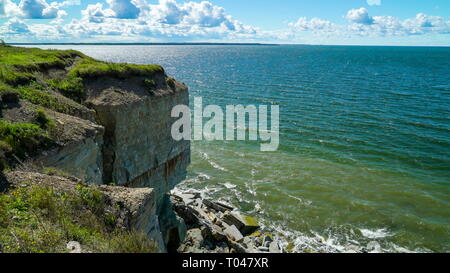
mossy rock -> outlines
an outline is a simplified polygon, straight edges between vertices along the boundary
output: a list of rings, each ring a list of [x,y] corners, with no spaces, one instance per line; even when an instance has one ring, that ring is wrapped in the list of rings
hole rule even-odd
[[[256,218],[249,216],[243,215],[245,216],[241,216],[241,217],[243,221],[244,225],[241,230],[242,234],[251,234],[260,228],[260,227]]]

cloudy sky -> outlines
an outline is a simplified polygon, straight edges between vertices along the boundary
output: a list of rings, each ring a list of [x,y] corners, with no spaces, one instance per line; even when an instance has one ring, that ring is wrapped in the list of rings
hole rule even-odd
[[[450,46],[450,0],[246,0],[212,0],[206,1],[184,0],[0,0],[0,37],[8,42],[249,42],[323,44],[421,45],[439,45]]]

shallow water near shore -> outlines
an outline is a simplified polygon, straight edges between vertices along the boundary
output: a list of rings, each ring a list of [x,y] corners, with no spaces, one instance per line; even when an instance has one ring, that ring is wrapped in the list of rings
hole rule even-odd
[[[222,106],[233,104],[278,104],[280,108],[280,146],[278,152],[260,152],[258,142],[204,141],[193,142],[192,164],[189,170],[189,178],[179,187],[199,190],[207,196],[228,201],[245,213],[258,217],[264,224],[280,233],[299,250],[318,251],[343,251],[350,245],[364,246],[373,241],[379,242],[382,251],[421,251],[450,252],[450,99],[450,48],[307,46],[106,46],[78,45],[54,46],[42,46],[42,48],[75,49],[95,58],[107,61],[163,65],[168,74],[189,85],[191,97],[202,96],[204,105],[215,104]]]

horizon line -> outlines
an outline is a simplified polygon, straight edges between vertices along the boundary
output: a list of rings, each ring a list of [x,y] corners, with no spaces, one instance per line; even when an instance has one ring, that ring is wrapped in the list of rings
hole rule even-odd
[[[14,42],[6,44],[13,45],[223,45],[252,46],[277,46],[286,45],[309,46],[358,46],[365,47],[363,46],[372,47],[450,47],[450,45],[386,45],[366,44],[321,44],[281,43],[256,43],[234,42],[152,42],[148,43],[142,42],[130,42],[126,43],[114,42],[40,42],[36,43],[32,42]]]

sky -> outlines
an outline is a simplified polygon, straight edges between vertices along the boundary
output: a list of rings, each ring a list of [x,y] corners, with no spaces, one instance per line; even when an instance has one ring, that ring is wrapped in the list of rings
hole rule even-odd
[[[444,0],[212,0],[206,1],[182,0],[0,0],[0,38],[10,43],[19,42],[117,42],[129,43],[136,42],[247,42],[293,44],[377,45],[440,46],[450,46],[450,0]]]

